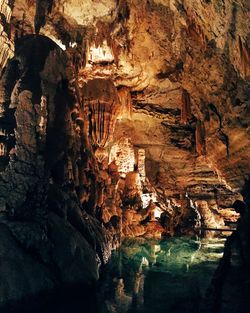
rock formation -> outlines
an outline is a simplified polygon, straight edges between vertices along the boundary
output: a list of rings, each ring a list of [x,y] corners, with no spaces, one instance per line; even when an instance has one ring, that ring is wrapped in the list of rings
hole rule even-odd
[[[181,0],[108,0],[102,1],[0,0],[0,222],[0,230],[6,239],[2,246],[4,252],[14,246],[15,254],[7,251],[6,274],[11,267],[14,276],[5,275],[0,284],[4,291],[0,304],[48,289],[52,289],[61,283],[69,284],[79,282],[88,285],[98,280],[98,269],[108,261],[111,252],[125,236],[159,237],[188,232],[196,226],[218,228],[239,217],[233,208],[234,201],[239,200],[249,187],[250,163],[249,109],[250,45],[249,0],[207,1]],[[15,285],[13,276],[22,282],[20,289],[4,290],[5,286]],[[24,277],[31,279],[35,271],[39,273],[35,284]],[[19,268],[28,274],[21,276]],[[30,264],[28,269],[23,266],[24,262]],[[31,288],[25,290],[26,282]]]

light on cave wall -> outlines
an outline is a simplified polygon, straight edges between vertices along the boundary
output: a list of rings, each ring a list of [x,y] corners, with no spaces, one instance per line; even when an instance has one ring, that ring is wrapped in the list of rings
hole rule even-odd
[[[7,0],[0,0],[0,13],[3,14],[6,20],[6,22],[8,22],[9,24],[11,17],[12,11],[10,6],[9,5]]]
[[[149,262],[147,258],[146,257],[142,257],[141,266],[142,266],[148,267],[149,266]]]
[[[146,176],[145,169],[145,149],[138,149],[137,154],[137,158],[138,170],[140,174],[141,179],[144,183],[145,181]]]
[[[107,63],[111,63],[114,61],[114,57],[111,49],[108,45],[106,40],[104,40],[102,44],[96,47],[96,45],[95,44],[91,46],[90,45],[88,56],[88,64],[94,64]]]
[[[70,42],[69,45],[72,49],[73,48],[77,47],[77,43],[75,42]]]
[[[62,40],[54,40],[59,47],[64,51],[66,50],[66,45],[65,45],[60,41]]]
[[[137,165],[140,179],[140,184],[144,184],[146,180],[145,163],[145,149],[140,148],[135,151],[134,147],[130,139],[125,137],[126,138],[121,138],[118,142],[114,143],[110,151],[109,158],[109,164],[115,161],[118,168],[118,172],[120,173],[121,177],[127,178],[128,174],[134,172],[134,165]],[[160,217],[163,211],[158,206],[153,203],[157,203],[157,196],[155,192],[141,193],[140,197],[141,197],[143,209],[151,206],[152,211],[152,221]]]
[[[110,163],[115,160],[119,172],[122,177],[125,177],[128,172],[132,172],[134,169],[134,164],[136,163],[134,149],[132,144],[128,138],[122,138],[112,146],[109,157],[109,163]]]
[[[4,143],[0,143],[0,156],[5,156],[7,154],[7,150],[5,144]]]
[[[47,24],[46,23],[45,27],[42,28],[40,32],[43,35],[49,38],[53,41],[64,51],[66,50],[66,45],[59,39],[58,38],[54,31],[53,27]],[[69,44],[71,48],[71,43]]]
[[[127,119],[131,120],[132,118],[132,112],[133,110],[131,93],[129,88],[125,86],[118,88],[118,95],[120,100],[121,106],[120,112],[118,116],[118,120]]]
[[[4,129],[0,129],[0,136],[6,136],[6,130]]]
[[[125,177],[126,174],[133,171],[134,170],[134,166],[136,163],[138,167],[138,171],[142,182],[145,182],[146,175],[145,170],[145,149],[140,148],[136,152],[133,145],[129,138],[124,137],[126,138],[122,138],[112,146],[109,156],[109,163],[115,161],[117,166],[118,166],[118,170],[122,177]],[[147,200],[144,201],[147,202]]]
[[[160,218],[163,211],[160,207],[155,204],[157,201],[157,197],[156,193],[152,192],[153,193],[146,193],[141,195],[142,205],[143,203],[143,208],[148,208],[151,212],[151,221],[154,221]]]
[[[143,204],[143,208],[146,208],[150,203],[150,201],[154,203],[155,202],[157,201],[156,196],[156,194],[154,193],[145,193],[141,195],[141,199]]]
[[[161,215],[163,211],[158,207],[156,205],[156,207],[153,212],[154,218],[157,219],[155,218],[160,218]]]
[[[39,135],[45,139],[46,135],[46,131],[47,117],[47,100],[46,96],[42,95],[41,98],[39,110],[38,128],[38,131]]]
[[[53,41],[64,51],[66,51],[66,47],[65,43],[64,45],[62,41],[55,36],[49,32],[45,30],[41,32],[41,33],[49,38]]]

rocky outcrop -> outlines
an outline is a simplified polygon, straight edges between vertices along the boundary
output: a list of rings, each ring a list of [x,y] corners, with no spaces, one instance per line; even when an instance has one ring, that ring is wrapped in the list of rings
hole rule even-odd
[[[1,298],[0,300],[1,304],[5,303],[9,301],[18,300],[28,295],[26,294],[32,295],[36,294],[42,290],[52,289],[55,285],[55,276],[51,274],[44,264],[38,262],[30,255],[21,248],[20,247],[11,233],[8,227],[1,221],[0,228],[1,234],[5,240],[1,240],[1,276],[2,276],[0,288],[1,292]]]
[[[79,283],[89,287],[97,280],[99,275],[96,263],[96,256],[94,251],[80,233],[66,221],[52,213],[48,216],[48,229],[49,235],[43,230],[43,238],[39,238],[39,224],[7,221],[5,216],[2,213],[0,222],[1,234],[5,239],[1,243],[1,285],[0,283],[1,294],[0,305],[6,304],[22,299],[28,296],[35,296],[39,293],[52,291],[62,285],[70,285],[74,283]],[[16,239],[18,234],[18,240]]]
[[[14,117],[16,122],[15,135],[16,143],[12,153],[9,157],[9,163],[0,178],[0,189],[2,218],[1,222],[3,235],[7,236],[5,249],[14,250],[16,254],[10,254],[10,264],[16,259],[23,263],[20,267],[25,267],[22,273],[28,273],[20,278],[18,262],[13,265],[13,276],[8,275],[9,271],[2,272],[2,294],[1,305],[10,300],[17,300],[27,295],[32,295],[45,290],[54,288],[60,284],[68,284],[79,283],[87,285],[93,284],[98,278],[98,267],[108,261],[113,240],[108,240],[108,233],[95,216],[90,216],[84,211],[76,190],[72,184],[72,168],[68,163],[68,150],[72,141],[71,125],[67,119],[70,115],[73,103],[73,99],[67,87],[66,81],[67,57],[54,44],[51,40],[42,36],[28,36],[22,38],[16,45],[16,57],[9,63],[8,74],[14,61],[18,69],[17,75],[11,88],[5,87],[1,105],[4,118],[15,111]],[[21,289],[9,289],[8,286],[14,284],[13,279],[21,283]],[[37,281],[32,283],[28,281],[34,276],[32,272],[36,271]],[[88,162],[95,162],[90,153]],[[79,153],[75,146],[74,153]]]

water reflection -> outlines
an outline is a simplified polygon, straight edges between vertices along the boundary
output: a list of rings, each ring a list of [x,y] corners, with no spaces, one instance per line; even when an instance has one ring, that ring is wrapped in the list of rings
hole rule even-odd
[[[143,239],[125,240],[123,244],[119,250],[114,252],[111,261],[107,267],[99,288],[99,312],[102,313],[169,313],[193,313],[198,312],[200,301],[204,296],[223,251],[224,238],[193,238],[182,237],[178,238],[172,238],[164,241],[146,240]]]

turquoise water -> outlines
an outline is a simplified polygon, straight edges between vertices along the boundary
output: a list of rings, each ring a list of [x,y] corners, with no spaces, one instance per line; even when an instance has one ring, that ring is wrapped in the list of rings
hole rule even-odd
[[[173,238],[161,241],[140,239],[125,240],[119,250],[114,252],[110,261],[101,280],[98,293],[99,313],[195,313],[199,311],[200,304],[205,295],[207,289],[221,257],[222,257],[225,238],[202,238],[181,237],[179,238]]]
[[[111,260],[107,265],[97,286],[92,288],[84,289],[80,286],[73,286],[66,290],[59,290],[54,293],[37,297],[33,301],[29,298],[0,313],[198,313],[200,305],[223,253],[225,238],[206,238],[176,237],[165,240],[150,240],[142,239],[125,240],[119,250],[113,252]]]

